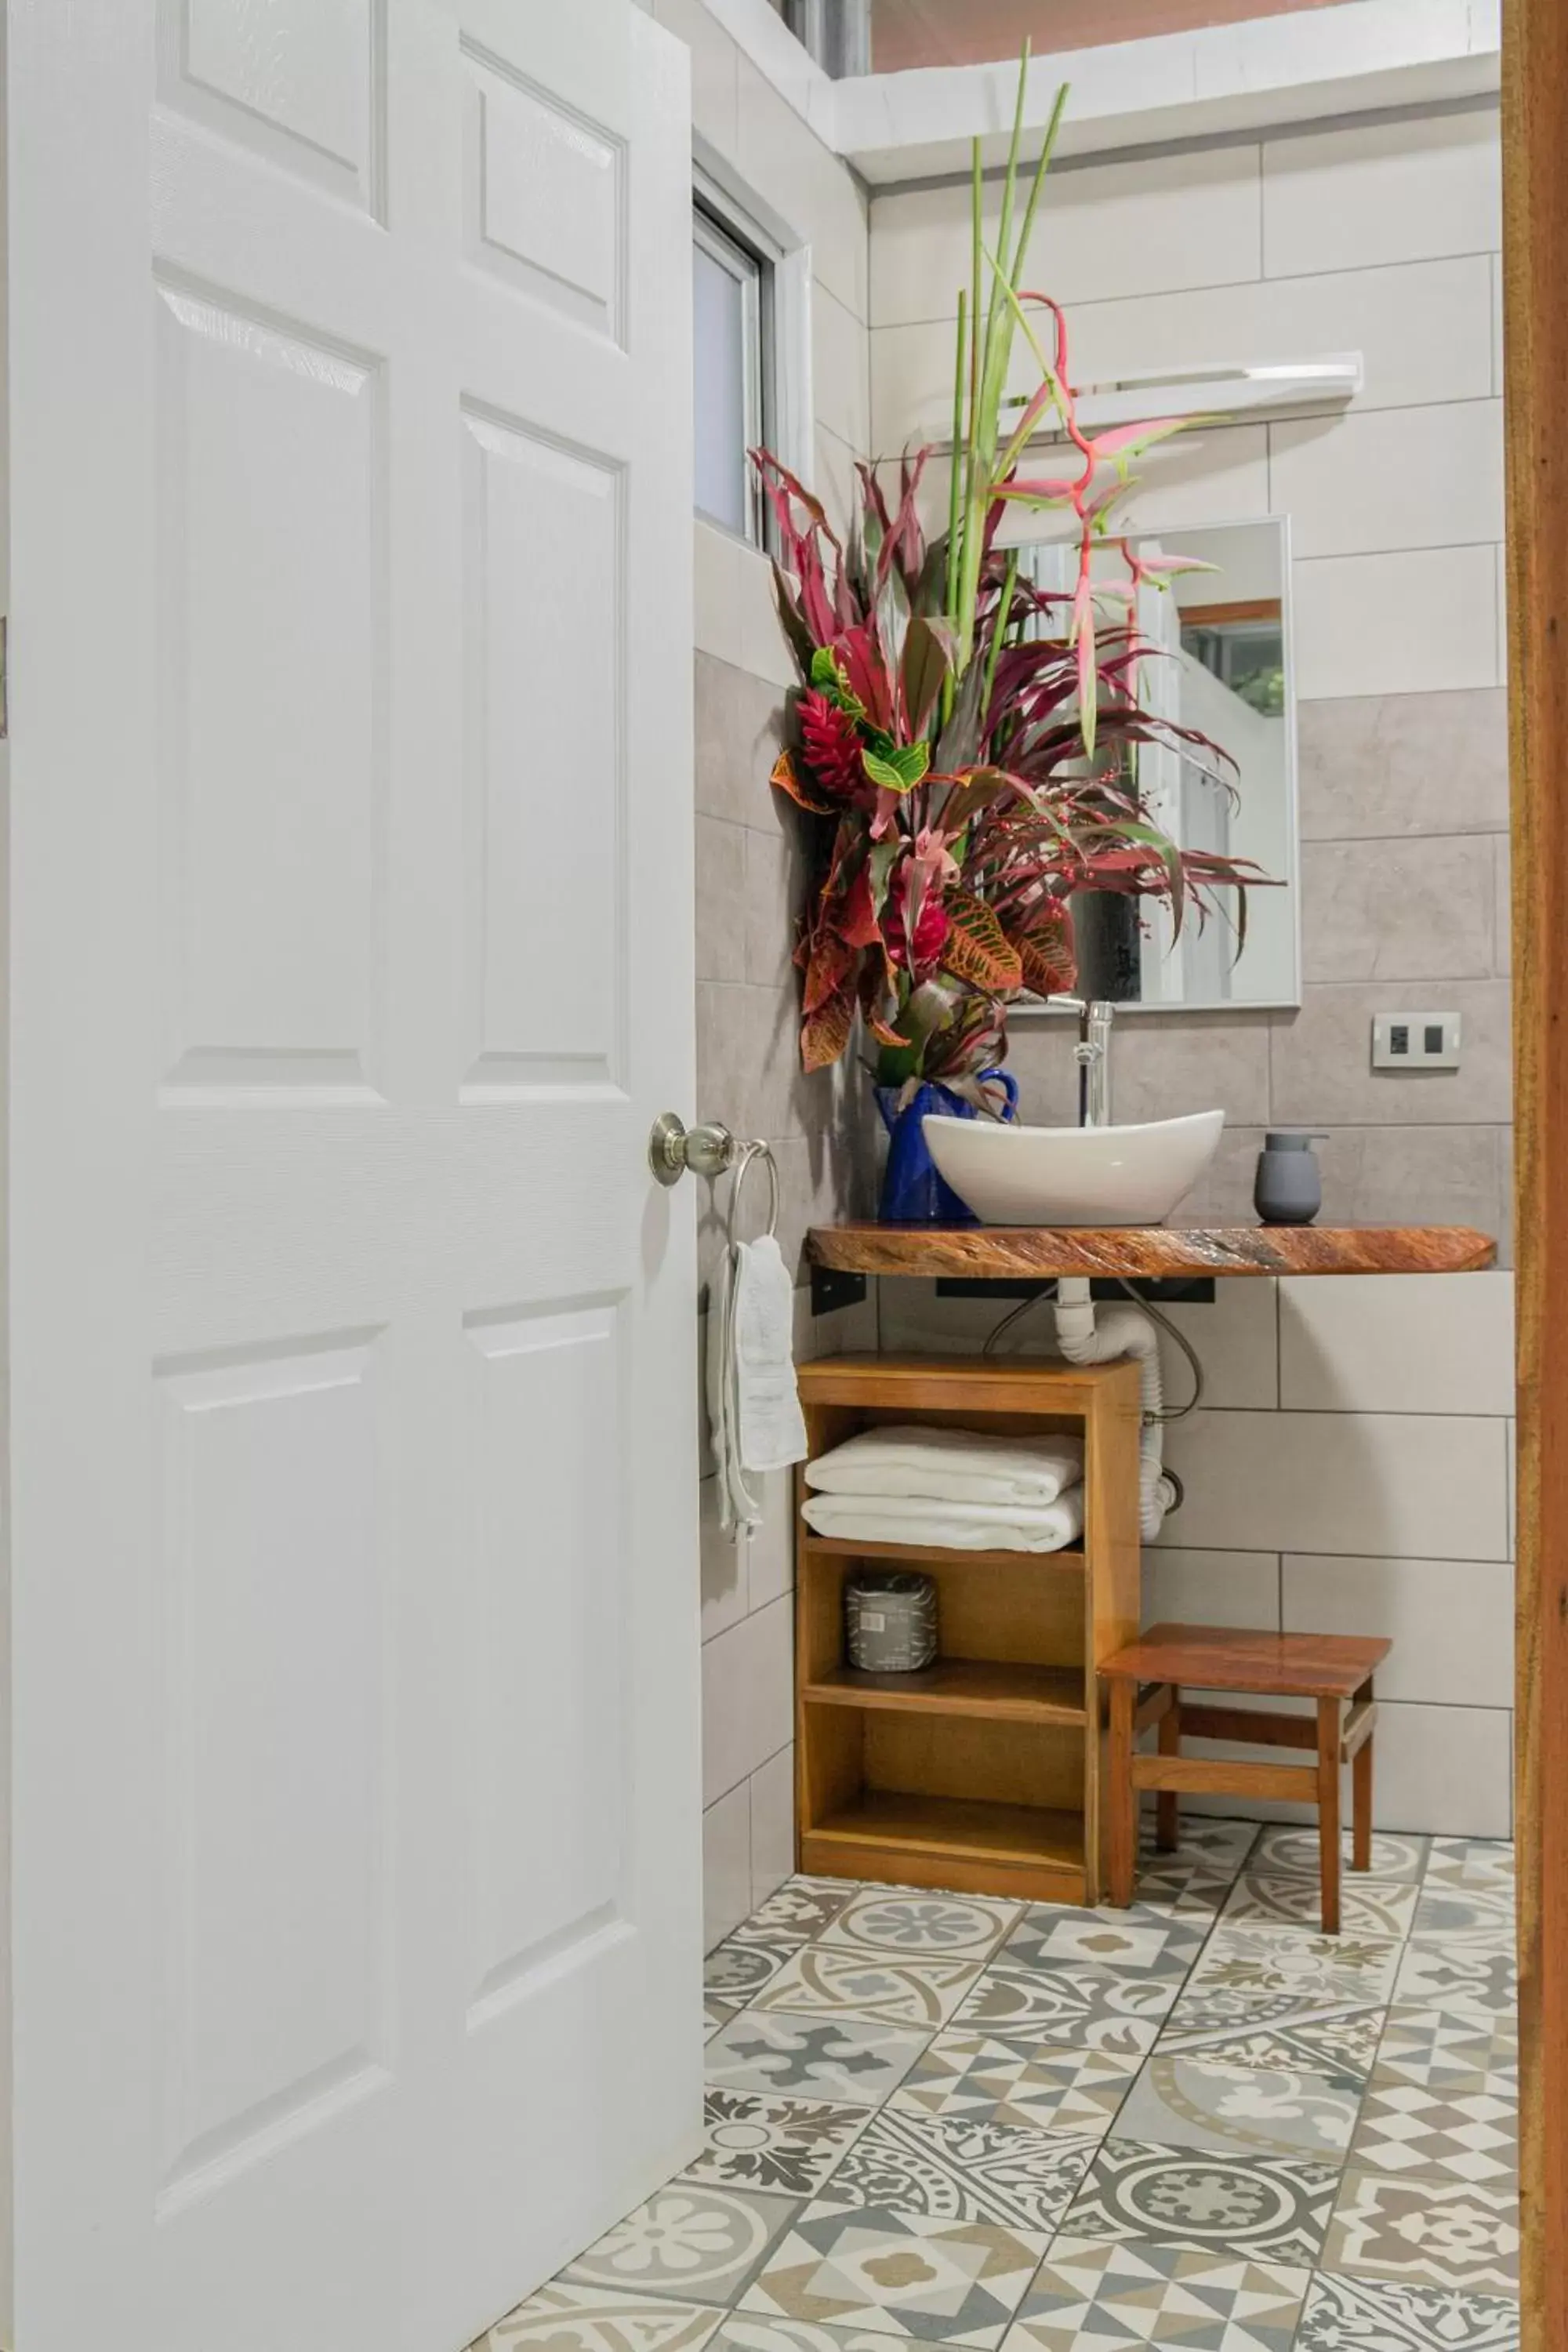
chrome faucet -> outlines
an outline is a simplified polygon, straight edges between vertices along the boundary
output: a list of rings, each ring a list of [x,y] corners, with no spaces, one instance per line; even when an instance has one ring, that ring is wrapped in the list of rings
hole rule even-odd
[[[1115,1007],[1109,1000],[1085,1000],[1065,996],[1052,998],[1052,1003],[1079,1016],[1079,1035],[1073,1055],[1079,1070],[1079,1125],[1085,1128],[1100,1128],[1111,1124],[1110,1066],[1110,1037]]]

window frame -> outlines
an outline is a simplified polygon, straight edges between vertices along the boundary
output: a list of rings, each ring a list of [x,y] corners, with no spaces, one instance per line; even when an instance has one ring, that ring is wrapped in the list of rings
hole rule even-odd
[[[692,191],[694,244],[700,215],[761,266],[761,441],[809,488],[816,473],[812,379],[812,258],[809,242],[743,183],[729,161],[699,134],[695,139]],[[753,485],[763,519],[759,533],[738,541],[766,555],[777,552],[772,516],[759,484]],[[733,540],[736,536],[723,522],[709,517],[693,504],[697,518]]]
[[[770,260],[724,218],[700,185],[693,186],[692,243],[742,288],[742,386],[743,448],[771,445],[773,328],[773,268]],[[767,545],[767,508],[761,483],[747,459],[744,484],[744,530],[737,535],[726,520],[698,506],[695,510],[704,521],[762,550]]]

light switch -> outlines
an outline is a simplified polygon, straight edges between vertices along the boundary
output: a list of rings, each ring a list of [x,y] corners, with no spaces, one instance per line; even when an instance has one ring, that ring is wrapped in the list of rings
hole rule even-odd
[[[1373,1017],[1372,1034],[1372,1066],[1377,1070],[1398,1071],[1456,1070],[1460,1065],[1461,1024],[1458,1013],[1412,1011],[1380,1013]]]

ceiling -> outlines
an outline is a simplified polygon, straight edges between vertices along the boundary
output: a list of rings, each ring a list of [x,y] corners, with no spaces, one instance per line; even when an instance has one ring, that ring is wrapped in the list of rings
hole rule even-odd
[[[1037,55],[1109,44],[1281,15],[1333,4],[1333,0],[872,0],[872,68],[878,73],[997,60],[1017,55],[1026,37]]]

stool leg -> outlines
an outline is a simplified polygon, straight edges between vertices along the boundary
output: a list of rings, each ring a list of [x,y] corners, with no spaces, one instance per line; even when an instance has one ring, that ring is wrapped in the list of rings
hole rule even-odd
[[[1118,1678],[1110,1681],[1110,1702],[1108,1861],[1110,1903],[1116,1907],[1128,1907],[1132,1901],[1137,1843],[1136,1801],[1131,1780],[1131,1769],[1137,1686],[1131,1680]]]
[[[1338,1934],[1341,1927],[1341,1703],[1335,1698],[1318,1699],[1318,1766],[1321,1861],[1321,1930],[1326,1934]]]
[[[1162,1791],[1156,1795],[1156,1846],[1160,1852],[1173,1852],[1177,1848],[1179,1836],[1178,1801],[1176,1791]],[[1179,1688],[1173,1685],[1171,1688],[1171,1706],[1157,1726],[1158,1751],[1162,1757],[1179,1757],[1181,1738],[1181,1703]]]
[[[1373,1751],[1375,1732],[1366,1738],[1352,1758],[1352,1868],[1358,1872],[1369,1871],[1372,1865],[1372,1834]],[[1356,1697],[1370,1701],[1373,1696],[1373,1680],[1370,1676]]]

